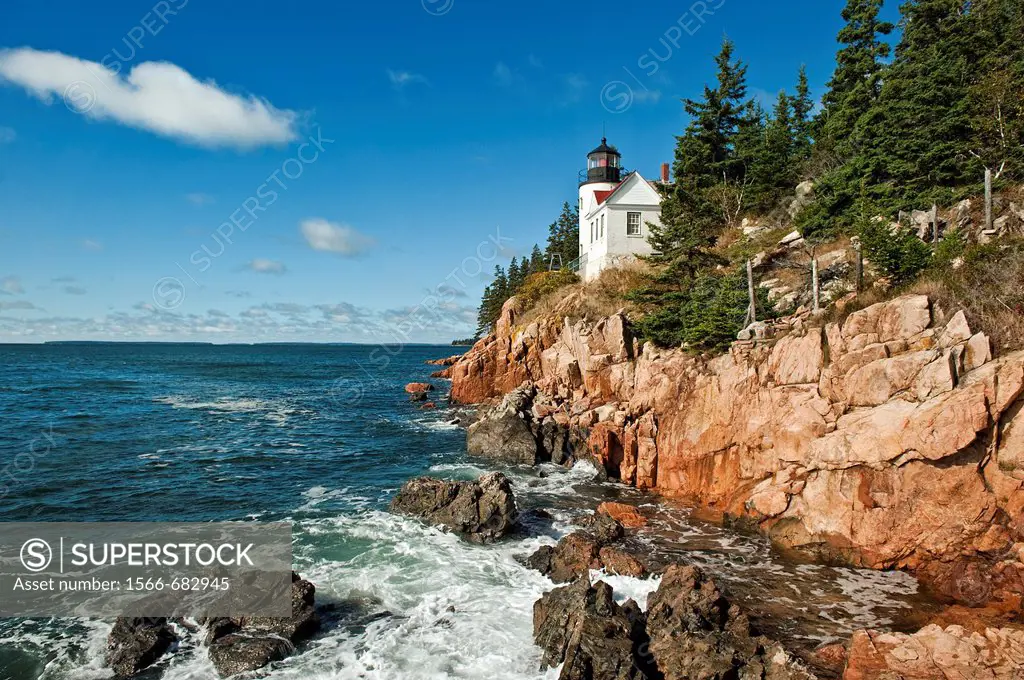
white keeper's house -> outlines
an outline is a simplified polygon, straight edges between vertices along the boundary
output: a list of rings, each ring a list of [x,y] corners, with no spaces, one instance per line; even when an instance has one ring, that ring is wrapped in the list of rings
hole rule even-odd
[[[655,183],[648,181],[638,172],[631,172],[622,178],[621,155],[614,146],[609,146],[603,138],[601,145],[588,154],[588,163],[585,178],[581,172],[579,191],[580,230],[578,272],[585,281],[594,279],[605,269],[619,265],[640,255],[648,255],[655,252],[648,241],[649,231],[648,223],[660,224],[661,196]],[[661,182],[668,183],[668,163],[661,167]]]

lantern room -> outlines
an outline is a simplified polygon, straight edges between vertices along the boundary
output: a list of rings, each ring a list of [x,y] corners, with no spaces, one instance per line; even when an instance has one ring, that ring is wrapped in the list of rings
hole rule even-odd
[[[607,145],[607,139],[603,138],[600,146],[588,154],[587,178],[584,184],[596,182],[613,183],[617,184],[621,178],[621,155],[615,147]]]

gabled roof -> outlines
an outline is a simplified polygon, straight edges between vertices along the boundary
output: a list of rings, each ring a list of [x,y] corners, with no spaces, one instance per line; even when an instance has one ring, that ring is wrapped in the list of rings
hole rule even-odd
[[[594,192],[596,203],[595,208],[585,217],[590,217],[602,206],[618,193],[622,187],[626,185],[635,176],[641,181],[647,184],[657,195],[657,189],[655,184],[647,180],[638,172],[634,171],[621,180],[614,188],[609,191],[605,191],[599,190]],[[660,194],[658,194],[659,200],[660,203]]]

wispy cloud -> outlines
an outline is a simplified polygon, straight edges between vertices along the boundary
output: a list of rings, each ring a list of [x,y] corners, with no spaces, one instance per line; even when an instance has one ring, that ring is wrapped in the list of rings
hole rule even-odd
[[[397,89],[402,89],[409,85],[416,84],[429,85],[429,81],[423,76],[419,74],[407,71],[395,71],[388,68],[387,74],[392,85]]]
[[[23,300],[10,301],[10,302],[0,300],[0,311],[9,310],[37,310],[40,309],[30,302]]]
[[[169,62],[145,62],[135,65],[127,75],[120,75],[96,63],[58,52],[41,51],[26,47],[0,51],[0,79],[21,86],[43,101],[51,102],[55,96],[64,98],[68,108],[97,120],[108,120],[182,141],[209,147],[228,146],[246,148],[289,142],[297,137],[296,124],[299,115],[294,111],[278,109],[262,98],[229,93],[212,80],[200,81],[183,69]]]
[[[63,287],[63,291],[67,294],[72,295],[83,295],[87,294],[87,290],[83,287],[79,285],[68,285]]]
[[[279,275],[283,274],[288,270],[282,262],[266,259],[257,258],[246,264],[244,267],[250,271],[258,273]]]
[[[543,62],[540,58],[535,55],[531,53],[528,57],[528,61],[529,65],[535,68],[544,68]]]
[[[499,61],[496,65],[493,72],[493,76],[497,83],[503,86],[507,87],[512,85],[515,79],[515,75],[511,69],[506,63]]]
[[[575,103],[579,101],[589,86],[589,82],[582,74],[572,73],[564,76],[565,91],[565,99],[566,103]]]
[[[99,242],[91,239],[87,239],[82,241],[82,247],[87,250],[95,252],[102,251],[104,246]]]
[[[660,90],[640,89],[635,89],[633,93],[633,98],[635,102],[643,104],[657,104],[661,99],[663,94]]]
[[[209,194],[198,192],[186,194],[185,199],[190,203],[197,206],[202,206],[215,203],[215,198]]]
[[[19,278],[15,276],[7,276],[0,280],[0,294],[13,295],[24,293],[24,289]]]
[[[373,239],[357,231],[350,226],[331,222],[322,218],[312,218],[301,222],[300,230],[309,246],[315,250],[334,253],[346,256],[353,256],[358,255],[370,249],[374,243]]]
[[[5,144],[13,142],[17,137],[16,131],[12,128],[3,126],[0,126],[0,144]]]

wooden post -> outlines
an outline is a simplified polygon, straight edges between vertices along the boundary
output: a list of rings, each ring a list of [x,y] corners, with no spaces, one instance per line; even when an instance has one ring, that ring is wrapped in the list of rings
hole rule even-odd
[[[748,282],[749,305],[748,318],[748,325],[755,323],[757,321],[756,314],[756,297],[753,276],[753,269],[751,260],[749,258],[746,263]]]
[[[937,204],[933,204],[931,219],[932,221],[932,245],[937,244],[939,239],[939,225],[938,208]]]
[[[985,173],[985,230],[991,230],[994,228],[993,217],[993,200],[992,173],[991,169],[986,168]]]
[[[855,271],[856,273],[856,292],[859,293],[863,291],[863,254],[862,245],[858,242],[855,249],[856,257]]]
[[[820,291],[818,269],[818,263],[816,258],[812,253],[812,277],[813,299],[813,311],[817,313],[820,309]]]

